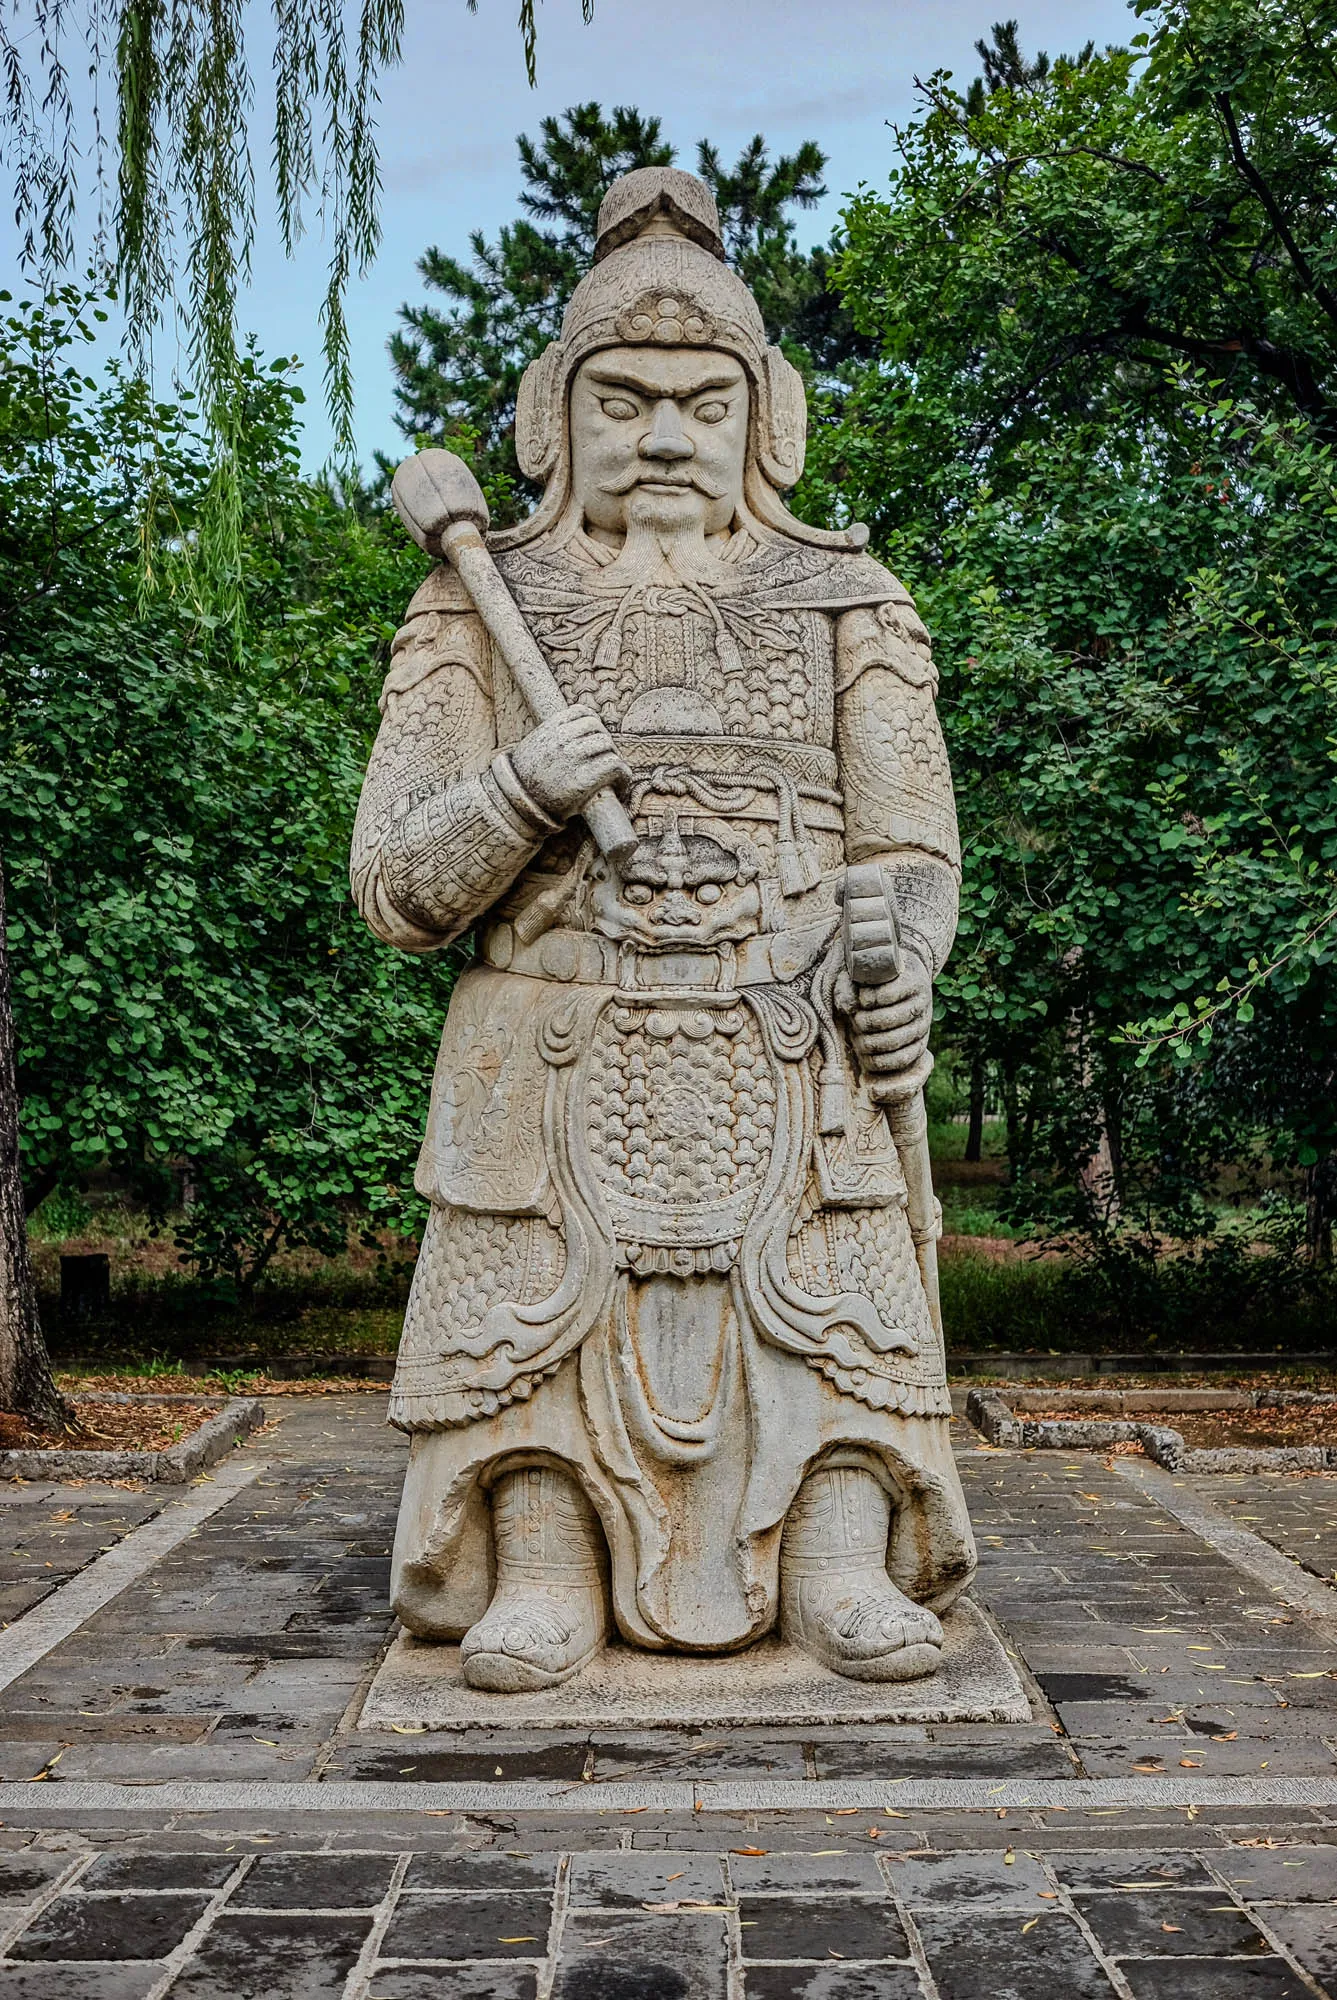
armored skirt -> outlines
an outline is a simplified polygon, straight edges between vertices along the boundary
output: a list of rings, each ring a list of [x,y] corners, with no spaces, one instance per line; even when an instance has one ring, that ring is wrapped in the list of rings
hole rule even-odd
[[[944,1365],[907,1222],[904,1183],[882,1113],[850,1078],[848,1114],[836,1137],[819,1131],[823,1062],[818,1011],[753,949],[721,987],[702,985],[687,953],[659,969],[684,981],[642,991],[604,982],[605,941],[560,931],[526,954],[501,925],[451,999],[419,1182],[433,1197],[402,1339],[391,1417],[414,1436],[394,1558],[394,1608],[413,1632],[457,1639],[485,1612],[493,1584],[488,1488],[497,1475],[535,1462],[558,1465],[578,1480],[605,1531],[613,1618],[625,1639],[644,1647],[712,1651],[746,1645],[775,1624],[782,1524],[805,1476],[820,1464],[862,1464],[892,1496],[888,1573],[911,1598],[942,1609],[971,1577],[975,1552],[950,1448]]]

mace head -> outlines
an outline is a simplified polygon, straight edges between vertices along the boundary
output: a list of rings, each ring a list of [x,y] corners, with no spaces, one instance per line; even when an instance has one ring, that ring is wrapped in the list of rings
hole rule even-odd
[[[464,521],[485,533],[490,520],[488,505],[472,471],[460,457],[444,449],[432,447],[404,460],[395,473],[391,490],[394,507],[414,541],[428,553],[439,558],[442,553],[442,537],[449,528]]]

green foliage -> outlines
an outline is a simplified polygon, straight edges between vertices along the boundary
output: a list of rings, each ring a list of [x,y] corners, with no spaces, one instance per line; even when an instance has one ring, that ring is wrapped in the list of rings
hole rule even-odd
[[[522,134],[517,142],[523,184],[517,201],[523,214],[490,242],[480,230],[470,235],[471,265],[430,247],[417,266],[426,286],[447,303],[406,306],[390,343],[401,429],[408,438],[465,452],[495,499],[494,519],[516,520],[538,493],[517,469],[512,436],[517,390],[525,367],[558,332],[567,300],[592,261],[598,206],[615,178],[639,167],[670,164],[676,156],[659,120],[631,107],[615,107],[608,117],[593,101],[542,121],[537,142]],[[728,254],[758,297],[772,339],[783,340],[801,366],[830,369],[863,345],[828,286],[829,252],[797,250],[791,209],[812,206],[827,192],[821,180],[827,158],[812,140],[774,160],[758,134],[729,168],[706,140],[698,145],[698,170],[717,196]]]
[[[1207,1254],[1152,1257],[1123,1242],[1117,1255],[1072,1265],[1058,1259],[999,1262],[968,1252],[944,1258],[939,1271],[950,1368],[967,1354],[1006,1352],[1040,1354],[1230,1354],[1321,1355],[1330,1350],[1337,1305],[1337,1285],[1331,1273],[1313,1274],[1298,1261],[1291,1245],[1259,1251],[1230,1235]]]
[[[214,607],[234,623],[241,614],[248,387],[236,311],[238,285],[247,279],[257,220],[252,114],[254,81],[243,0],[92,0],[35,0],[22,31],[0,17],[0,130],[27,270],[49,285],[70,269],[80,233],[80,197],[94,196],[93,256],[112,278],[123,308],[136,371],[150,376],[154,334],[175,319],[203,413],[203,435],[210,473],[197,533]],[[352,391],[344,300],[351,271],[365,276],[379,247],[380,171],[375,128],[380,76],[400,60],[405,21],[404,0],[322,0],[312,6],[272,0],[263,61],[273,72],[273,211],[288,254],[313,218],[331,247],[321,317],[328,399],[342,456],[351,457]],[[529,82],[536,79],[536,0],[520,0],[519,27]],[[83,40],[92,87],[82,98],[71,88],[67,52],[71,35]],[[581,0],[584,20],[592,20],[593,0]]]
[[[207,446],[182,409],[158,405],[114,370],[102,387],[78,371],[86,331],[80,297],[69,291],[18,309],[0,326],[0,555],[5,583],[0,621],[0,838],[11,883],[11,940],[26,1174],[41,1188],[111,1166],[161,1209],[176,1165],[195,1185],[183,1247],[200,1272],[245,1296],[279,1246],[343,1247],[350,1207],[402,1227],[412,1218],[411,1168],[450,965],[389,955],[365,934],[349,902],[347,847],[389,637],[423,564],[395,528],[353,495],[303,483],[296,474],[291,371],[246,357],[242,508],[247,643],[242,648],[192,594],[194,535],[212,476]],[[165,575],[145,594],[138,547],[148,509],[157,515]]]
[[[888,195],[855,200],[836,274],[848,309],[881,351],[816,431],[803,504],[813,513],[870,519],[877,544],[915,590],[934,634],[966,847],[962,934],[940,989],[943,1037],[999,1064],[1016,1176],[1012,1211],[1086,1229],[1109,1257],[1131,1228],[1205,1239],[1218,1232],[1217,1162],[1242,1161],[1236,1195],[1288,1165],[1321,1163],[1337,1148],[1337,991],[1331,971],[1337,884],[1333,635],[1337,612],[1337,489],[1331,436],[1337,328],[1323,291],[1337,251],[1335,12],[1197,0],[1153,13],[1146,63],[1118,49],[1017,69],[1015,42],[967,98],[934,77],[921,119],[898,135],[900,162]]]

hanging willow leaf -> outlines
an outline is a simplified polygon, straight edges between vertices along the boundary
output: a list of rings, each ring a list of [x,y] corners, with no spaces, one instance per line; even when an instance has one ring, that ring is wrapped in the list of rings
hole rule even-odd
[[[134,365],[152,379],[154,335],[174,316],[213,448],[213,476],[189,566],[214,616],[235,623],[240,619],[242,360],[237,321],[237,290],[249,279],[258,208],[250,131],[255,92],[247,50],[245,0],[33,0],[31,32],[15,33],[0,15],[0,140],[11,181],[24,265],[48,284],[74,260],[81,221],[95,267],[113,285],[123,307]],[[327,396],[340,458],[352,458],[353,391],[345,303],[350,275],[365,276],[379,248],[381,179],[376,138],[380,75],[399,61],[405,24],[403,0],[271,0],[274,41],[273,208],[286,253],[293,254],[310,217],[323,228],[331,247],[320,320]],[[66,50],[82,40],[93,85],[91,107],[82,117],[69,88]],[[536,82],[536,0],[521,0],[519,28],[529,82]],[[103,103],[110,82],[116,110],[110,133]],[[146,575],[152,572],[151,537],[146,537]],[[583,18],[591,20],[594,0],[581,0]]]

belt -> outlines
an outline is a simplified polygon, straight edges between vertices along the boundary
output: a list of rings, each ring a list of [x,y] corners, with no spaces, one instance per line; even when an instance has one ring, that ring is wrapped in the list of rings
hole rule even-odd
[[[528,945],[520,941],[508,921],[489,926],[481,942],[481,959],[493,968],[558,982],[602,986],[626,992],[731,991],[749,987],[790,983],[813,966],[836,931],[840,920],[838,911],[806,927],[750,937],[738,943],[699,951],[648,952],[593,932],[554,927]]]

